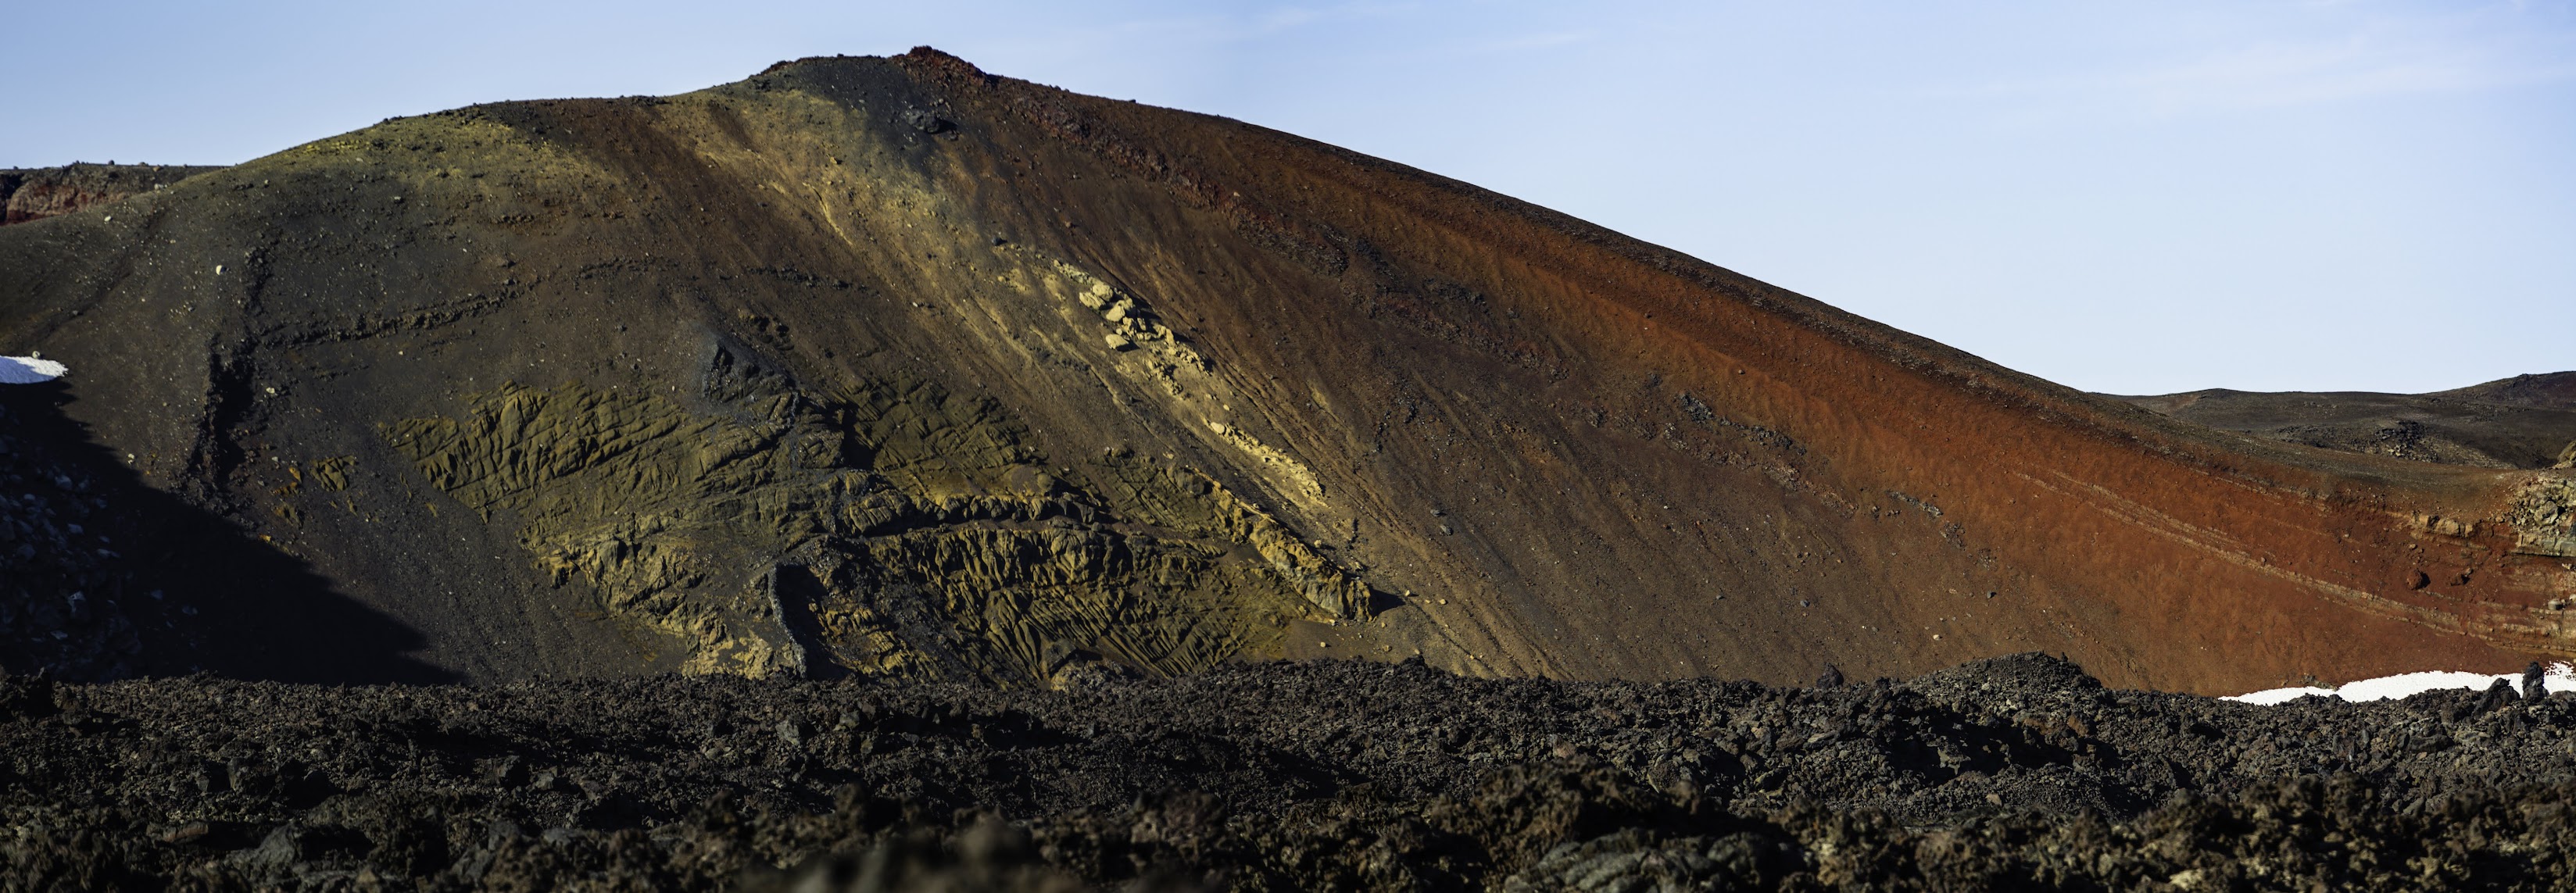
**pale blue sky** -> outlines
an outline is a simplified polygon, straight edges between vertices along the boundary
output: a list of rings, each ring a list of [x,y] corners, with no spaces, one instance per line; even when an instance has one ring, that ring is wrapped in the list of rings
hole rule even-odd
[[[2576,0],[2509,2],[1900,2],[934,3],[200,2],[10,3],[11,41],[0,57],[0,167],[92,160],[232,163],[386,118],[490,100],[680,92],[744,77],[781,58],[939,46],[995,72],[1103,95],[1232,116],[1421,167],[1577,215],[2045,377],[2088,389],[2141,394],[2202,388],[2434,390],[2525,372],[2576,369]]]

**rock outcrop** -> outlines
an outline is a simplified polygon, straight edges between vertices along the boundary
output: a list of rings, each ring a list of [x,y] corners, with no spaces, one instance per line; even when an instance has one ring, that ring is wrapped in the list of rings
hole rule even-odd
[[[191,176],[218,169],[212,166],[77,164],[54,168],[0,169],[0,225],[20,223],[69,213],[166,186]]]

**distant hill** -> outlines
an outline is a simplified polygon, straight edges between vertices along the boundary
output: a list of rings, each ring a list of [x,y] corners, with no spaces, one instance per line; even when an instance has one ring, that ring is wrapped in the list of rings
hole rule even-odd
[[[2415,395],[2356,392],[2249,392],[2215,389],[2168,395],[2117,398],[2173,417],[2208,426],[2303,445],[2427,462],[2485,467],[2531,469],[2576,467],[2576,371],[2514,377],[2448,391]]]
[[[73,370],[12,407],[61,490],[30,486],[21,502],[87,505],[77,534],[64,504],[42,536],[124,557],[58,564],[10,598],[63,601],[60,579],[96,579],[128,615],[116,634],[0,651],[0,664],[63,653],[111,670],[347,681],[698,673],[891,676],[1025,686],[1104,673],[1179,674],[1233,659],[1414,656],[1462,672],[1590,678],[1908,676],[1981,657],[2039,650],[2071,656],[2111,684],[2227,693],[2420,669],[2517,670],[2530,658],[2576,656],[2563,624],[2576,587],[2576,482],[2563,472],[2414,463],[2225,432],[2032,378],[1677,253],[1461,183],[1245,123],[1048,89],[923,49],[901,57],[802,59],[732,84],[674,97],[498,103],[397,120],[0,231],[0,354],[40,350]],[[2510,465],[2529,453],[2441,434]]]
[[[22,169],[0,169],[0,225],[21,223],[68,213],[164,186],[218,168],[209,166],[76,164],[61,167]]]

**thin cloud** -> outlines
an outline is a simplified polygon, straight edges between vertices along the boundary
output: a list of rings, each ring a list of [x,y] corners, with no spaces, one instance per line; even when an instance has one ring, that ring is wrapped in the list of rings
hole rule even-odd
[[[2104,86],[2140,105],[2165,113],[2266,108],[2415,94],[2466,92],[2565,80],[2576,75],[2576,65],[2565,62],[2534,64],[2501,63],[2477,48],[2459,46],[2387,48],[2368,40],[2351,40],[2338,45],[2264,45],[2114,80]]]
[[[1304,27],[1315,24],[1365,19],[1379,19],[1420,11],[1419,3],[1378,3],[1361,2],[1324,6],[1288,6],[1271,10],[1254,19],[1251,32],[1268,33]]]
[[[1504,38],[1474,45],[1468,49],[1474,53],[1500,53],[1563,46],[1593,41],[1599,36],[1595,31],[1581,30],[1530,34]]]
[[[2453,17],[2380,18],[2354,23],[2339,35],[2305,39],[2260,39],[2179,61],[2144,61],[2106,70],[1927,87],[1904,92],[1910,97],[1943,100],[2025,100],[2056,111],[2127,116],[2171,117],[2300,106],[2402,96],[2477,92],[2576,81],[2576,30],[2535,27],[2522,16],[2490,9]]]

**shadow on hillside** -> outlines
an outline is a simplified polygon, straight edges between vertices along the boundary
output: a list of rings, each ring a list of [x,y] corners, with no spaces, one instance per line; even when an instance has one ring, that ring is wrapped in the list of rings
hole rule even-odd
[[[132,662],[136,670],[153,675],[201,671],[238,679],[348,684],[453,682],[456,675],[407,656],[427,644],[421,632],[335,591],[308,564],[269,545],[218,515],[147,484],[62,410],[75,400],[60,381],[45,384],[0,387],[0,396],[29,455],[0,457],[0,464],[31,470],[29,489],[44,500],[105,500],[106,508],[89,515],[111,531],[117,554],[112,596],[140,629],[142,649]],[[70,473],[74,489],[49,486],[55,473]]]

